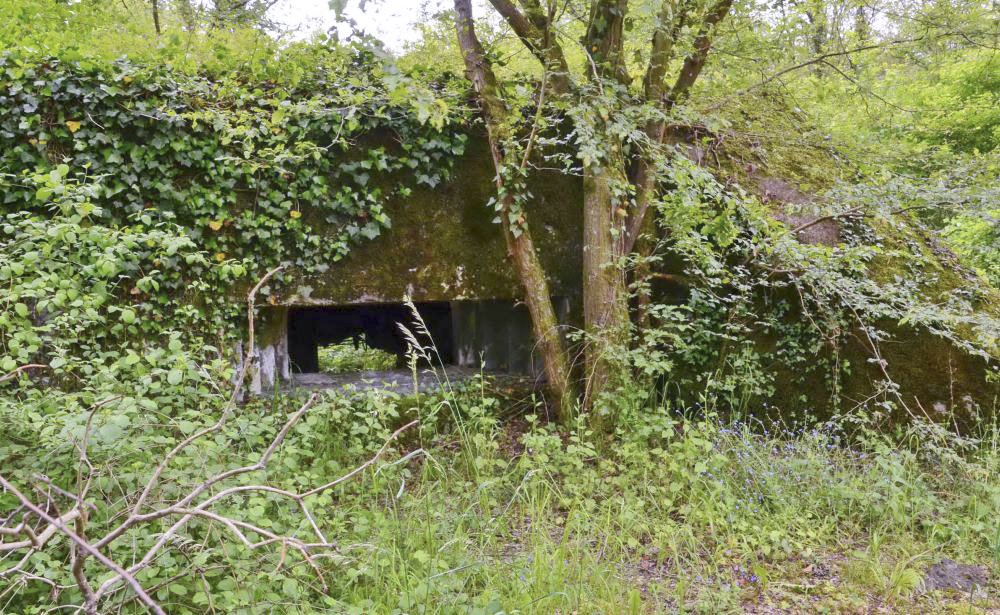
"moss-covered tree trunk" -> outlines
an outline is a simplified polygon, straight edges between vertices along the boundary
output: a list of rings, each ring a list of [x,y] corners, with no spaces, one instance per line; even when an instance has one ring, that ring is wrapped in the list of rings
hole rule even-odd
[[[549,389],[555,403],[559,420],[565,422],[571,418],[576,401],[567,354],[553,306],[548,282],[532,238],[525,212],[519,207],[519,183],[510,180],[523,172],[523,161],[518,161],[504,146],[511,139],[508,109],[499,96],[496,78],[475,33],[470,0],[455,0],[456,26],[458,41],[463,54],[467,75],[474,85],[487,126],[492,155],[497,173],[496,177],[499,203],[498,212],[512,262],[525,292],[524,299],[530,313],[533,330],[542,358]]]
[[[612,158],[605,164],[587,166],[584,171],[583,240],[583,296],[584,320],[588,335],[585,355],[587,372],[585,401],[587,406],[597,410],[593,416],[595,428],[602,423],[599,409],[593,404],[603,393],[617,386],[624,375],[620,366],[615,366],[616,351],[627,342],[629,315],[624,270],[618,263],[621,245],[622,208],[615,196],[614,185],[624,178],[615,177],[621,167],[616,163],[615,152],[611,152]]]

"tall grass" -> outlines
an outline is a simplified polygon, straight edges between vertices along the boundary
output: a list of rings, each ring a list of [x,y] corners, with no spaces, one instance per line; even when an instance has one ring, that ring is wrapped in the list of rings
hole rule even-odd
[[[889,434],[849,420],[793,429],[714,415],[685,418],[665,407],[647,409],[645,422],[614,434],[612,447],[596,447],[584,416],[568,433],[529,416],[523,433],[496,422],[478,386],[452,391],[430,405],[449,417],[425,443],[428,457],[382,468],[366,491],[351,494],[337,514],[347,542],[367,545],[353,552],[328,596],[351,613],[565,613],[744,612],[773,607],[780,612],[846,612],[889,605],[889,612],[991,606],[992,587],[953,596],[921,591],[922,570],[945,556],[964,562],[995,566],[1000,547],[996,518],[1000,508],[996,427],[985,423],[976,438],[949,435],[932,425],[916,423]]]

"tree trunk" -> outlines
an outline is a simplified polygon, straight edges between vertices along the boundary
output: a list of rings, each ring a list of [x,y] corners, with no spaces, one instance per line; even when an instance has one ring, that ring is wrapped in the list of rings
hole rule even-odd
[[[504,232],[507,238],[510,255],[525,293],[524,301],[530,313],[534,337],[538,343],[550,394],[556,407],[557,419],[565,425],[572,417],[577,403],[566,352],[551,298],[549,285],[529,231],[527,227],[515,238],[508,224],[504,223]],[[506,221],[505,214],[500,215]]]
[[[624,373],[614,360],[627,341],[629,318],[624,272],[618,261],[624,211],[616,201],[612,187],[618,179],[620,156],[617,152],[602,166],[589,166],[584,169],[584,204],[583,217],[584,249],[583,258],[584,292],[584,319],[588,336],[586,352],[587,388],[585,395],[585,405],[594,410],[593,419],[595,428],[600,429],[605,422],[600,407],[595,406],[603,393],[613,390],[621,384]]]
[[[499,96],[496,78],[474,31],[470,0],[455,0],[457,36],[466,66],[466,72],[478,95],[480,105],[486,121],[492,156],[497,174],[496,178],[500,204],[499,216],[511,259],[525,293],[524,299],[531,317],[533,330],[543,362],[549,390],[557,409],[557,418],[566,423],[572,416],[576,401],[566,352],[551,299],[547,278],[534,246],[527,220],[521,211],[521,219],[512,221],[508,215],[516,204],[514,194],[508,191],[517,187],[504,185],[504,170],[518,167],[520,163],[504,150],[505,142],[511,138],[508,120],[508,110]]]
[[[152,8],[152,16],[153,18],[155,31],[158,36],[161,32],[158,5],[158,0],[151,0]]]

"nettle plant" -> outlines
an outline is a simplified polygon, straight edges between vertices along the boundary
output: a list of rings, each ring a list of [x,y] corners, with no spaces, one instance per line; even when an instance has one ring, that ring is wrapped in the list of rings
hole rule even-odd
[[[130,287],[126,298],[139,307],[181,299],[210,322],[219,313],[234,317],[231,273],[245,274],[243,285],[280,263],[305,274],[318,273],[346,255],[354,243],[374,238],[391,225],[384,209],[385,200],[422,184],[433,187],[449,176],[453,159],[462,153],[466,137],[456,125],[463,120],[446,85],[427,85],[382,64],[369,53],[332,51],[318,55],[315,72],[292,85],[215,81],[121,60],[109,65],[8,52],[0,56],[0,169],[16,177],[5,185],[0,201],[3,212],[49,213],[45,192],[26,176],[57,171],[66,180],[97,179],[88,196],[95,209],[88,215],[92,223],[142,232],[174,224],[206,258],[159,268],[158,284]],[[136,258],[148,259],[153,253],[138,241]],[[218,263],[236,263],[240,269],[219,269]]]

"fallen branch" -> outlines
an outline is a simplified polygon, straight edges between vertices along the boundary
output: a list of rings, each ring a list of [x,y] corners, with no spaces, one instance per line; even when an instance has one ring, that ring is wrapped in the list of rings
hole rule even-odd
[[[0,377],[0,383],[13,379],[23,371],[30,369],[46,369],[50,366],[43,364],[26,364],[15,369]]]
[[[73,443],[78,449],[75,492],[55,486],[46,476],[36,474],[31,477],[32,485],[49,502],[42,507],[31,501],[0,473],[0,487],[17,498],[20,506],[0,521],[0,540],[10,536],[17,540],[0,543],[0,553],[26,552],[16,565],[0,571],[0,578],[43,581],[55,588],[59,585],[24,569],[33,554],[46,547],[56,533],[66,535],[70,542],[70,573],[83,595],[83,604],[75,607],[88,615],[97,615],[102,600],[127,586],[152,613],[159,615],[165,612],[142,587],[135,575],[149,564],[191,519],[201,519],[224,526],[241,544],[250,549],[280,544],[282,565],[289,550],[297,552],[314,571],[325,589],[326,583],[316,558],[338,547],[325,537],[306,500],[353,478],[377,462],[403,432],[419,423],[413,421],[397,429],[371,458],[340,477],[302,492],[295,492],[268,485],[243,485],[228,487],[208,496],[214,487],[241,475],[264,470],[299,420],[314,404],[319,396],[314,393],[287,419],[255,463],[219,472],[188,488],[185,494],[150,512],[143,512],[170,462],[195,442],[220,430],[233,411],[254,354],[254,297],[265,282],[278,271],[280,267],[268,272],[253,288],[247,296],[249,339],[247,360],[243,362],[232,393],[220,417],[215,423],[188,436],[166,453],[153,470],[134,502],[123,498],[122,511],[102,516],[125,519],[97,539],[89,540],[86,536],[88,510],[98,510],[86,500],[95,468],[88,458],[88,443],[97,409],[119,398],[112,397],[95,404],[88,414],[81,442]],[[235,494],[252,491],[270,493],[295,501],[315,534],[315,541],[287,535],[211,510],[214,505]],[[136,552],[129,558],[133,563],[126,569],[105,554],[129,531],[166,517],[180,517],[140,556]],[[95,590],[85,564],[91,557],[111,573]],[[65,498],[72,502],[70,510],[60,515],[55,498]],[[23,370],[45,365],[25,365],[3,377],[10,380]],[[23,517],[16,527],[3,527],[23,512]],[[33,526],[30,516],[39,519]]]
[[[60,518],[53,518],[27,498],[0,473],[0,487],[14,495],[22,505],[42,520],[59,530],[81,549],[121,577],[132,589],[143,603],[156,615],[166,615],[165,611],[145,592],[135,577],[74,532]],[[86,604],[85,609],[89,614],[97,615],[97,604]]]
[[[6,535],[10,536],[25,535],[26,539],[15,542],[0,542],[0,552],[12,551],[27,548],[37,550],[44,546],[48,541],[58,530],[56,526],[51,524],[36,535],[26,521],[22,521],[19,525],[13,528],[0,528],[0,536]],[[63,523],[67,523],[79,517],[81,513],[79,509],[74,509],[60,516],[59,520]]]
[[[862,217],[863,213],[861,212],[862,206],[857,206],[840,213],[823,216],[801,225],[795,228],[791,231],[791,235],[797,235],[798,233],[822,222],[847,217]]]

